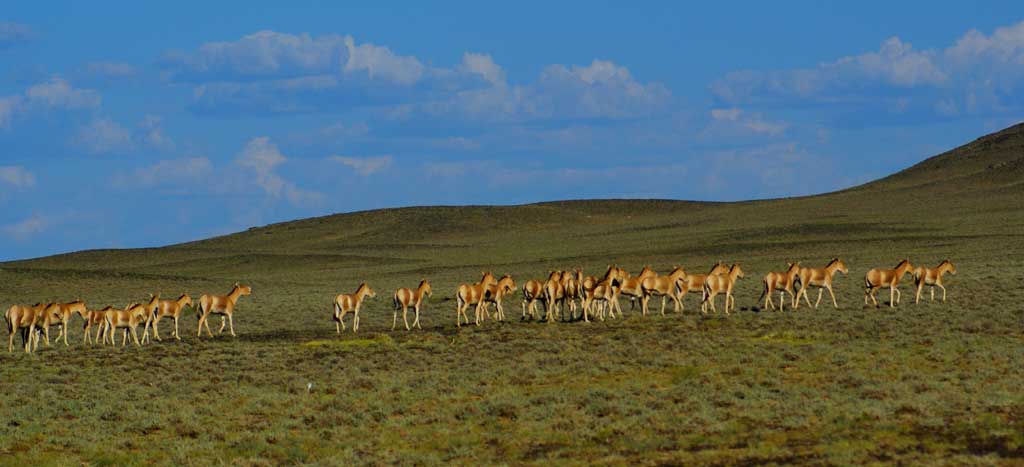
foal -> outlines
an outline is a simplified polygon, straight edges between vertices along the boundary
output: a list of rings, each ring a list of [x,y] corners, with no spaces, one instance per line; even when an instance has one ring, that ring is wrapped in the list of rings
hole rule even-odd
[[[934,289],[937,285],[942,291],[942,301],[946,303],[946,289],[942,283],[942,277],[946,272],[956,276],[956,268],[947,258],[935,268],[920,267],[913,269],[913,276],[917,287],[915,304],[919,303],[922,290],[925,285],[930,286],[931,300],[934,301]]]
[[[168,316],[172,318],[174,323],[174,331],[171,336],[178,340],[181,340],[178,330],[178,324],[184,308],[193,306],[192,298],[188,294],[183,294],[176,300],[160,300],[158,306],[153,314],[152,323],[153,332],[155,337],[158,341],[162,340],[158,332],[158,323],[164,317]]]
[[[60,330],[58,335],[55,339],[56,343],[60,341],[62,337],[66,346],[68,346],[67,335],[68,325],[73,315],[77,312],[84,320],[87,309],[85,303],[81,300],[77,300],[69,303],[58,303],[53,310],[54,314],[50,322],[60,326]]]
[[[725,313],[728,317],[731,308],[735,308],[735,299],[733,295],[733,289],[738,279],[744,277],[744,273],[738,263],[732,265],[727,273],[720,275],[711,275],[705,280],[703,293],[704,297],[702,304],[702,313],[707,314],[706,307],[709,302],[712,312],[717,313],[714,300],[719,293],[725,293]]]
[[[334,311],[333,318],[336,322],[337,333],[341,334],[341,329],[345,327],[343,320],[344,316],[351,311],[354,315],[353,320],[353,333],[357,332],[359,323],[359,312],[363,301],[366,297],[375,298],[376,294],[364,281],[353,294],[341,294],[337,296],[334,302]]]
[[[496,320],[503,321],[505,317],[502,305],[502,301],[505,295],[513,293],[516,287],[515,283],[511,276],[506,274],[496,283],[485,288],[484,295],[481,301],[482,310],[485,316],[489,318],[489,313],[487,310],[489,303],[496,303]]]
[[[94,342],[100,345],[100,339],[104,334],[106,312],[114,310],[112,306],[108,306],[101,310],[87,310],[83,318],[85,321],[83,328],[83,344],[91,344]],[[94,341],[90,333],[90,329],[96,325],[96,331]],[[104,337],[104,343],[106,338]]]
[[[400,288],[396,290],[393,298],[393,302],[395,309],[392,330],[396,328],[398,310],[402,311],[404,324],[407,330],[411,330],[407,319],[407,315],[408,307],[413,306],[415,313],[413,327],[422,329],[419,323],[419,318],[421,306],[424,296],[429,297],[433,294],[431,286],[427,280],[423,279],[415,291],[407,288]]]
[[[484,272],[482,276],[481,281],[475,284],[460,284],[457,289],[456,293],[457,317],[457,327],[461,327],[463,316],[467,325],[470,322],[466,313],[470,305],[476,305],[476,319],[475,324],[479,326],[481,319],[481,306],[483,302],[485,291],[488,286],[497,284],[497,281],[490,272]]]
[[[795,279],[799,272],[800,268],[799,262],[787,263],[788,267],[787,271],[783,272],[770,272],[763,278],[764,288],[762,297],[766,298],[764,308],[776,309],[770,295],[776,290],[780,290],[780,300],[779,311],[784,311],[784,305],[785,301],[783,293],[788,293],[795,302],[796,296],[794,289],[794,285]]]
[[[544,285],[540,281],[530,279],[522,286],[522,320],[525,320],[528,311],[532,319],[537,319],[538,317],[536,306],[536,301],[540,300],[542,303],[544,299],[543,295]]]

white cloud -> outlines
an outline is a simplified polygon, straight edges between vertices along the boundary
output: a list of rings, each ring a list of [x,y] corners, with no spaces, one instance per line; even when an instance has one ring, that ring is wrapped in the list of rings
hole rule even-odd
[[[483,146],[480,142],[472,138],[460,137],[450,137],[446,138],[435,139],[430,141],[431,146],[447,150],[468,151],[474,151],[478,150]]]
[[[405,85],[413,84],[423,76],[425,67],[415,58],[410,56],[400,56],[391,52],[389,48],[368,43],[356,45],[354,39],[350,36],[346,36],[344,42],[348,52],[348,60],[343,68],[345,72],[365,71],[371,79],[379,77],[389,81]]]
[[[492,81],[492,85],[483,88],[463,90],[421,105],[414,104],[398,107],[392,116],[401,119],[414,117],[418,115],[457,117],[477,122],[521,122],[533,120],[572,119],[624,119],[648,117],[665,112],[671,104],[671,93],[660,83],[643,84],[637,81],[626,68],[607,61],[594,60],[589,66],[552,65],[545,68],[535,82],[525,85],[510,85],[501,80]],[[487,71],[489,66],[477,63],[477,68]]]
[[[344,66],[349,57],[344,36],[330,35],[313,38],[307,34],[295,35],[264,30],[243,37],[237,41],[206,43],[193,53],[171,52],[165,55],[162,64],[172,78],[186,81],[264,79],[330,73]]]
[[[788,128],[788,124],[777,122],[771,122],[759,119],[760,118],[755,118],[749,120],[744,123],[745,127],[756,133],[765,134],[773,136],[781,135]]]
[[[940,86],[948,82],[948,76],[936,65],[934,51],[916,52],[910,44],[893,37],[884,42],[877,52],[869,52],[861,55],[844,57],[834,61],[821,64],[814,68],[771,72],[741,71],[728,73],[725,77],[712,84],[711,91],[720,99],[727,102],[747,102],[759,98],[812,98],[850,92],[873,86],[891,86],[901,88],[920,86]]]
[[[752,104],[807,101],[841,106],[868,107],[895,115],[912,115],[916,112],[949,117],[958,115],[984,112],[1005,114],[1019,112],[1024,105],[1024,22],[998,28],[990,36],[976,30],[970,30],[947,48],[917,50],[897,36],[884,41],[877,51],[837,59],[812,68],[764,72],[747,70],[729,73],[711,85],[712,93],[723,102]]]
[[[117,187],[130,189],[141,187],[152,187],[162,185],[173,185],[186,184],[203,179],[213,173],[213,165],[207,157],[182,158],[181,159],[163,160],[151,166],[140,168],[128,174],[119,174],[114,177],[113,182]]]
[[[128,130],[110,119],[102,118],[94,120],[87,125],[80,128],[74,140],[76,144],[95,154],[129,151],[132,147],[132,135]]]
[[[712,109],[711,112],[712,118],[717,121],[735,121],[742,115],[743,111],[737,108],[729,108],[727,109]]]
[[[66,109],[70,110],[98,108],[102,101],[99,94],[94,91],[87,89],[74,88],[70,83],[59,77],[53,77],[49,81],[31,86],[25,93],[26,104],[42,106],[48,109]]]
[[[9,96],[7,97],[0,97],[0,128],[8,128],[13,117],[15,111],[21,101],[21,96]]]
[[[705,155],[701,170],[702,184],[710,199],[729,201],[745,199],[805,195],[843,188],[838,181],[838,174],[828,158],[816,154],[799,143],[785,141],[775,143],[714,152]],[[736,186],[739,181],[743,183],[742,187]]]
[[[782,135],[789,126],[786,122],[767,121],[759,113],[750,113],[735,107],[733,108],[717,108],[710,111],[712,119],[709,125],[704,131],[704,136],[714,136],[723,137],[738,130],[762,135],[777,136]]]
[[[332,156],[328,158],[333,161],[344,165],[352,169],[361,176],[368,176],[386,169],[392,165],[393,159],[389,154],[383,156],[361,157]]]
[[[163,133],[162,120],[159,116],[147,115],[138,123],[137,128],[133,131],[108,118],[98,118],[79,128],[72,142],[94,154],[125,153],[141,149],[154,150],[169,150],[174,148],[174,142]]]
[[[337,112],[359,107],[373,106],[396,118],[435,117],[440,116],[489,121],[521,121],[543,119],[638,118],[661,112],[668,107],[672,95],[660,83],[641,83],[634,78],[627,68],[609,61],[595,60],[587,66],[552,65],[544,69],[535,82],[524,85],[513,85],[506,82],[506,72],[489,54],[464,52],[460,63],[450,68],[428,66],[416,57],[398,54],[385,46],[369,43],[359,43],[351,36],[311,36],[262,31],[231,42],[207,43],[190,53],[176,52],[165,55],[162,65],[172,80],[196,82],[192,110],[201,113],[286,113]]]
[[[268,195],[274,198],[279,198],[283,197],[293,204],[298,205],[319,202],[322,198],[322,194],[300,189],[292,183],[287,181],[275,172],[275,168],[286,162],[287,158],[283,155],[275,144],[266,136],[251,139],[236,159],[236,164],[254,173],[257,185]]]
[[[0,48],[3,48],[30,41],[34,36],[32,29],[27,25],[9,22],[0,22]]]
[[[552,65],[544,70],[535,86],[538,91],[534,93],[535,107],[542,113],[549,113],[553,116],[588,118],[630,118],[648,115],[665,110],[672,94],[660,83],[643,84],[635,80],[627,69],[608,61],[594,60],[588,67]]]
[[[48,219],[38,214],[33,215],[21,221],[15,223],[2,226],[0,230],[6,235],[20,241],[24,240],[45,230],[51,223]]]
[[[136,75],[138,71],[136,67],[127,63],[115,62],[89,62],[82,66],[81,73],[91,76],[106,78],[117,79],[128,78]]]
[[[460,65],[460,69],[465,72],[477,74],[491,84],[496,84],[505,82],[505,73],[501,66],[497,65],[489,54],[482,54],[465,52],[463,56],[462,64]]]
[[[1024,65],[1024,21],[1009,26],[997,28],[990,37],[976,30],[969,31],[952,46],[946,49],[944,53],[949,62],[959,67],[968,67],[981,62],[1007,65],[1018,68]]]
[[[36,178],[33,173],[19,166],[0,166],[0,186],[7,186],[17,188],[30,188],[35,186],[36,182]]]
[[[146,115],[143,119],[138,128],[135,135],[133,135],[133,139],[148,147],[163,149],[173,149],[175,145],[173,141],[165,135],[162,125],[162,118],[155,115]]]
[[[370,131],[368,124],[362,123],[348,124],[341,122],[336,122],[319,129],[318,134],[325,138],[344,138],[361,137],[367,135]]]
[[[0,128],[9,128],[12,120],[17,116],[34,113],[46,113],[57,110],[76,111],[94,109],[100,107],[101,101],[99,94],[92,90],[73,87],[69,82],[58,76],[54,76],[47,81],[30,86],[24,93],[5,96],[0,96]]]
[[[335,79],[350,74],[363,73],[371,79],[404,85],[410,85],[420,80],[428,69],[414,57],[395,54],[389,48],[369,43],[357,44],[352,36],[329,35],[313,37],[308,34],[297,35],[264,30],[243,37],[237,41],[205,43],[194,52],[168,52],[163,58],[162,65],[172,79],[196,82],[209,82],[269,80],[319,77],[316,82],[299,81],[292,84],[315,84],[335,86],[341,83]]]
[[[890,85],[906,87],[921,85],[927,85],[936,86],[944,84],[948,79],[945,73],[939,70],[934,61],[934,53],[929,51],[919,52],[913,50],[911,44],[903,42],[897,37],[892,37],[884,42],[878,52],[872,52],[852,57],[845,57],[837,61],[833,66],[842,69],[835,71],[837,75],[848,73],[852,75],[863,73],[866,79],[880,81]]]
[[[275,167],[283,163],[287,160],[281,153],[276,145],[269,141],[269,137],[258,137],[250,140],[245,147],[236,161],[240,166],[251,169],[260,176],[264,177],[272,173]]]

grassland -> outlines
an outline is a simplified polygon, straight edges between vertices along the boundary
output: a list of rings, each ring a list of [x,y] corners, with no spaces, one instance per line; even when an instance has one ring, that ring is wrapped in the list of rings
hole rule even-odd
[[[1024,462],[1024,291],[1024,127],[1013,127],[879,181],[842,192],[803,198],[735,203],[696,203],[673,201],[578,201],[507,207],[425,207],[346,214],[274,225],[220,238],[156,249],[86,252],[0,264],[0,304],[83,298],[95,306],[140,300],[150,293],[224,293],[237,280],[253,285],[254,294],[241,300],[234,324],[239,336],[196,340],[194,314],[183,319],[182,342],[166,341],[170,329],[164,321],[165,342],[140,348],[84,347],[77,317],[70,347],[56,346],[33,355],[5,354],[0,365],[0,463],[13,465],[238,464],[704,464],[1019,464]],[[685,312],[585,324],[520,322],[518,296],[507,304],[510,322],[455,329],[453,290],[485,269],[523,279],[544,277],[550,269],[580,266],[596,274],[613,262],[635,271],[647,263],[664,272],[674,264],[701,271],[716,261],[741,262],[748,274],[736,291],[740,311],[730,316],[700,316],[694,296],[687,297]],[[845,259],[851,274],[836,280],[841,309],[768,312],[755,309],[762,274],[792,260],[822,265],[834,255]],[[933,266],[946,257],[956,262],[959,274],[948,278],[950,303],[910,304],[910,286],[904,286],[904,303],[895,310],[862,307],[862,274],[871,267],[891,266],[903,258]],[[426,303],[422,332],[391,331],[390,293],[398,286],[414,286],[421,277],[431,278],[436,294]],[[330,317],[331,297],[366,280],[380,293],[363,311],[360,334],[336,335]]]

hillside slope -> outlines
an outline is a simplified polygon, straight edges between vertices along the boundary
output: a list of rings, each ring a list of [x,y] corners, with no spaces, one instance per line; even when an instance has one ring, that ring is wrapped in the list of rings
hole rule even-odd
[[[863,185],[857,188],[866,191],[889,188],[923,188],[940,192],[944,189],[960,191],[982,190],[997,188],[1014,188],[1020,190],[1024,181],[1024,122],[979,138],[969,143],[920,162],[904,170],[878,180]]]
[[[740,239],[763,232],[774,232],[777,238],[795,233],[833,236],[838,233],[861,235],[898,230],[952,229],[962,234],[1020,225],[1024,204],[1024,123],[980,138],[968,144],[930,158],[891,176],[843,191],[807,197],[732,203],[709,203],[663,200],[596,200],[551,202],[518,206],[412,207],[340,214],[275,224],[221,237],[156,249],[84,252],[5,264],[4,267],[109,269],[114,263],[120,268],[191,270],[275,261],[253,255],[306,254],[306,262],[357,265],[383,258],[404,258],[454,254],[477,245],[511,244],[528,245],[518,253],[534,253],[542,257],[596,255],[609,250],[608,244],[616,244],[615,254],[639,254],[635,240],[643,239],[645,247],[656,251],[698,236],[705,240]],[[554,238],[565,240],[550,251],[544,248]],[[959,220],[946,227],[950,216]]]

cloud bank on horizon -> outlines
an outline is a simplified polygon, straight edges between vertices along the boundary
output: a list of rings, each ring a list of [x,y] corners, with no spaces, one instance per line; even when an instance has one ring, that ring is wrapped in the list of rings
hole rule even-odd
[[[922,44],[897,34],[862,42],[855,53],[823,45],[779,52],[792,66],[773,66],[724,44],[700,53],[721,55],[714,74],[692,71],[701,65],[687,57],[690,45],[656,44],[615,54],[578,45],[561,63],[539,60],[550,53],[518,49],[514,40],[494,52],[440,36],[420,45],[414,32],[376,31],[371,41],[343,27],[358,19],[343,17],[336,29],[317,32],[235,24],[236,35],[186,33],[142,40],[128,51],[114,39],[79,44],[69,38],[89,27],[63,32],[41,19],[37,23],[0,17],[0,135],[0,260],[91,248],[150,246],[185,241],[293,218],[391,206],[435,204],[508,204],[568,198],[644,197],[725,200],[801,195],[843,188],[883,175],[987,132],[1019,121],[1024,103],[1024,21],[947,32],[949,40]],[[609,31],[584,24],[549,34],[601,38]],[[590,12],[596,20],[614,23],[619,12]],[[388,34],[418,54],[387,43]]]

